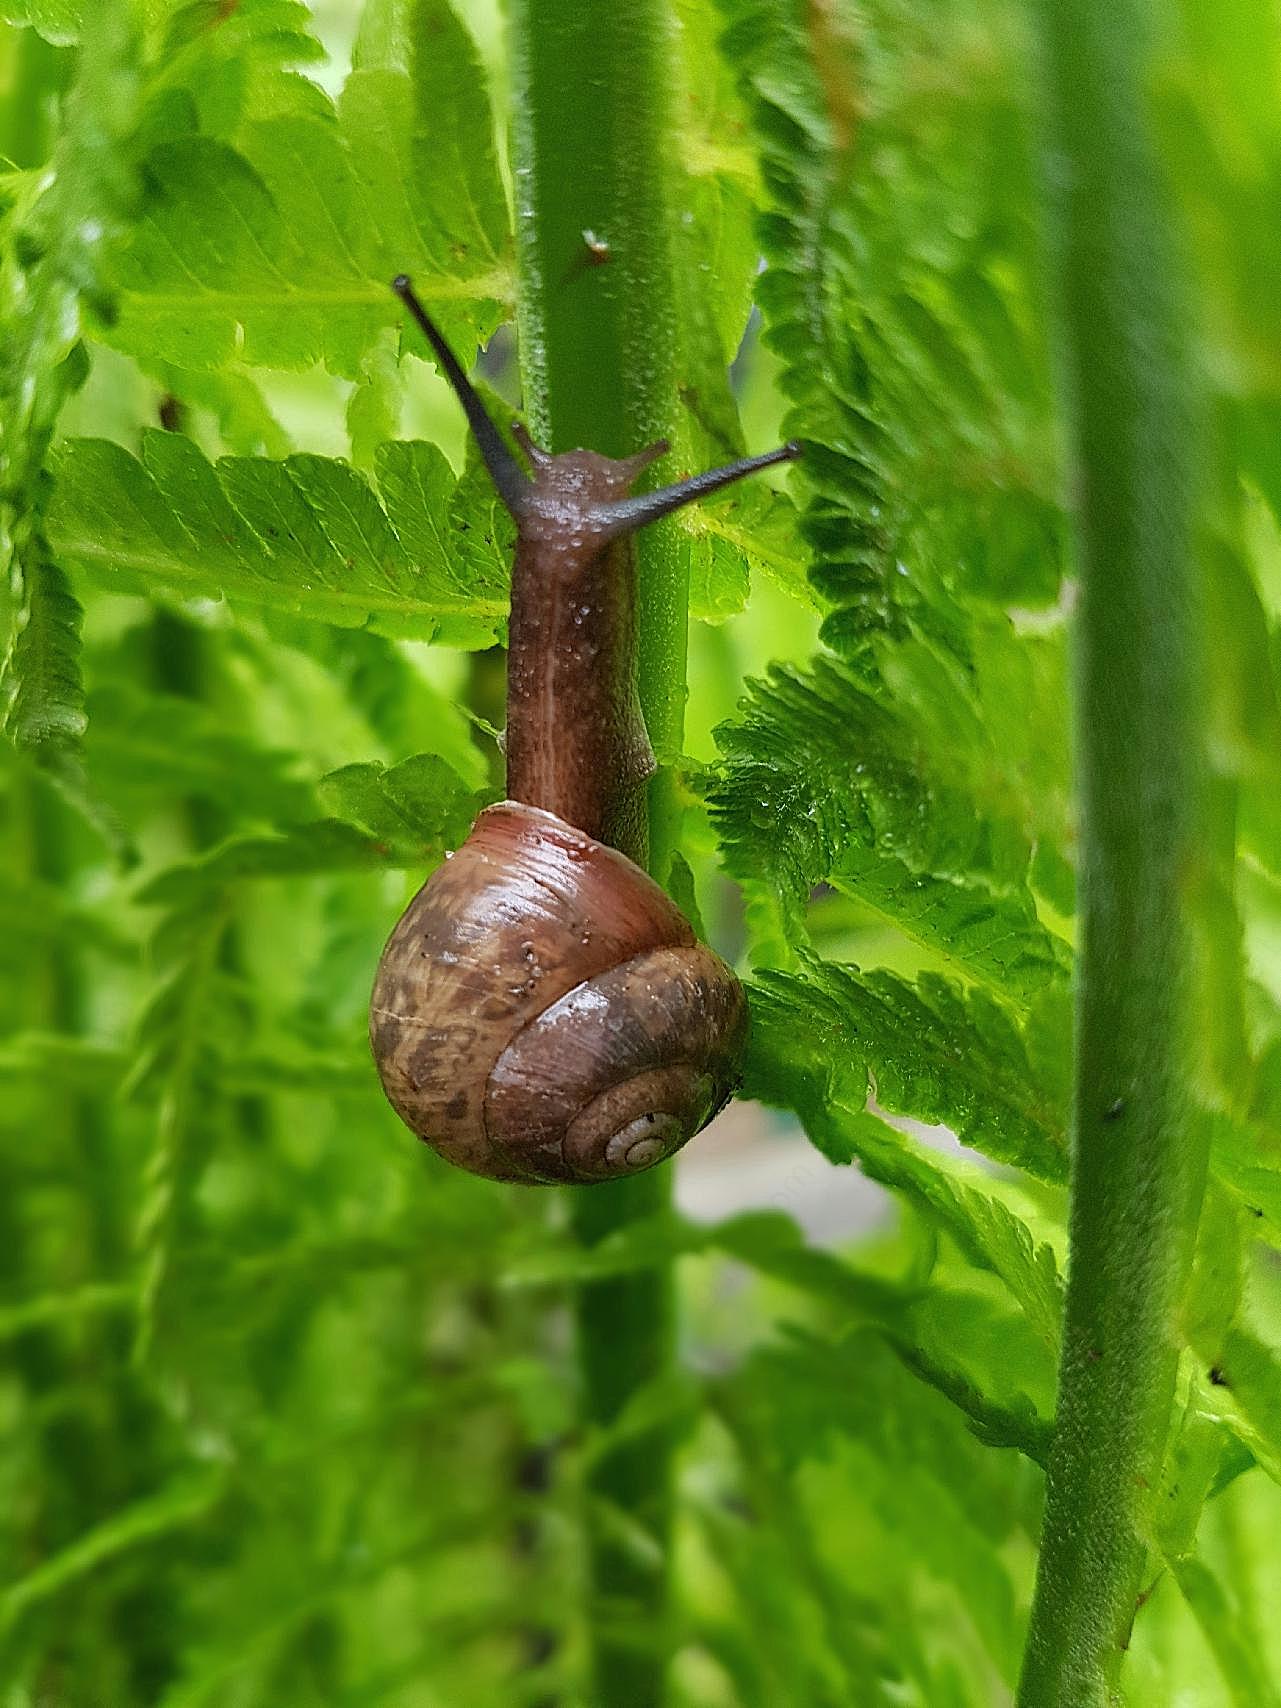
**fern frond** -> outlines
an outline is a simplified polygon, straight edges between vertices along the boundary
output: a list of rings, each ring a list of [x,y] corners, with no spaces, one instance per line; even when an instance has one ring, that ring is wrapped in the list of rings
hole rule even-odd
[[[835,1647],[853,1680],[864,1665],[869,1687],[852,1692],[850,1699],[889,1704],[893,1692],[883,1691],[884,1670],[857,1651],[867,1645],[894,1655],[894,1686],[905,1683],[922,1701],[980,1703],[989,1697],[993,1672],[1009,1680],[1018,1662],[1012,1633],[1014,1586],[999,1551],[1035,1522],[1035,1502],[1017,1497],[1021,1479],[974,1438],[952,1401],[922,1386],[875,1330],[862,1330],[834,1341],[821,1334],[794,1332],[782,1344],[761,1349],[711,1396],[742,1463],[744,1496],[761,1519],[746,1534],[766,1537],[765,1557],[734,1577],[735,1593],[744,1599],[740,1617],[752,1629],[753,1580],[779,1569],[768,1561],[768,1538],[785,1535],[787,1560],[803,1562],[808,1602],[821,1611],[825,1654]],[[835,1541],[856,1534],[858,1549],[844,1553]],[[816,1639],[812,1623],[806,1649],[813,1657]],[[796,1699],[814,1700],[813,1683]]]
[[[4,18],[11,23],[31,25],[48,41],[56,45],[69,44],[79,40],[90,0],[9,0],[4,9]]]
[[[768,202],[758,230],[768,265],[758,290],[770,343],[784,361],[784,387],[794,406],[788,430],[809,443],[799,478],[811,495],[800,526],[815,555],[814,584],[834,607],[824,636],[865,670],[873,668],[880,635],[893,642],[915,627],[963,658],[965,620],[951,596],[962,585],[994,598],[1044,602],[1056,592],[1064,546],[1047,363],[1038,317],[1036,249],[1022,211],[1032,173],[1027,114],[1009,109],[1010,65],[998,57],[976,76],[960,14],[914,23],[895,13],[892,55],[883,51],[876,14],[847,30],[835,10],[815,13],[791,0],[720,0],[728,26],[721,48],[738,76],[762,153]],[[927,153],[941,101],[947,108],[951,148],[945,185],[909,169],[908,161]],[[913,47],[930,70],[931,103],[923,103],[913,82]]]
[[[337,110],[314,84],[283,98],[275,83],[258,95],[262,111],[221,115],[221,125],[199,126],[198,114],[216,71],[194,44],[168,76],[189,89],[190,108],[176,101],[144,164],[147,196],[143,217],[114,270],[121,316],[100,335],[154,369],[159,362],[197,371],[239,360],[280,369],[322,363],[345,378],[359,379],[364,357],[401,315],[388,283],[407,271],[455,344],[487,338],[513,293],[508,216],[494,157],[492,117],[485,80],[468,36],[444,0],[423,0],[417,25],[371,45],[366,31]]]
[[[36,539],[19,557],[25,594],[9,668],[15,687],[5,715],[5,729],[16,746],[50,766],[75,762],[86,725],[80,655],[82,611],[65,576]]]
[[[510,524],[500,525],[490,495],[479,510],[462,510],[465,484],[455,482],[443,456],[433,445],[401,442],[384,447],[378,463],[385,509],[363,476],[344,462],[300,455],[280,463],[261,458],[226,458],[212,466],[186,438],[153,430],[145,436],[142,463],[108,440],[74,440],[59,451],[48,521],[60,559],[124,590],[159,588],[190,597],[228,597],[325,622],[469,646],[490,645],[506,615],[506,585]]]
[[[84,723],[80,654],[80,610],[60,565],[50,556],[43,519],[48,495],[43,466],[58,414],[86,373],[79,341],[85,304],[105,296],[105,267],[135,197],[135,181],[129,150],[138,107],[135,34],[129,5],[109,0],[93,16],[51,172],[33,199],[24,199],[7,217],[0,271],[0,581],[18,587],[17,634],[5,660],[0,701],[7,701],[6,725],[11,739],[52,774],[70,800],[111,838],[113,832],[86,785],[79,752]],[[70,8],[57,7],[32,19],[55,35],[72,24]]]
[[[107,1519],[7,1587],[0,1599],[0,1632],[8,1629],[29,1609],[64,1590],[124,1552],[147,1545],[181,1527],[204,1520],[225,1490],[225,1478],[220,1471],[207,1471],[202,1475],[184,1476]]]
[[[794,1105],[806,1120],[835,1103],[859,1112],[870,1098],[886,1112],[953,1129],[962,1140],[997,1161],[1023,1168],[1045,1181],[1066,1179],[1066,1111],[1030,1056],[1026,1038],[1002,1007],[977,989],[966,993],[937,975],[922,975],[914,986],[889,973],[868,973],[819,961],[801,973],[763,972],[752,987],[753,1032],[747,1078],[749,1090],[766,1101]],[[830,1143],[834,1161],[849,1161],[851,1146],[828,1115],[814,1135],[822,1148]]]
[[[300,778],[297,756],[226,728],[226,718],[191,699],[155,692],[146,693],[136,684],[121,681],[105,685],[90,696],[85,758],[96,785],[119,809],[164,806],[185,798],[213,803],[245,822],[287,823],[306,820],[317,812],[314,790]]]
[[[1031,886],[1032,836],[1063,836],[1053,821],[1054,797],[1031,788],[1021,764],[1029,735],[1011,727],[1038,706],[1030,687],[1021,706],[1011,697],[984,726],[974,716],[968,682],[953,687],[937,669],[928,678],[933,705],[914,694],[898,703],[833,660],[819,659],[808,673],[776,669],[767,682],[754,683],[737,720],[716,732],[726,762],[708,797],[730,871],[752,891],[767,889],[778,902],[788,942],[803,943],[807,936],[807,908],[814,886],[826,882],[850,894],[945,966],[1019,1004],[1045,986],[1064,984],[1069,959],[1067,946],[1041,923]],[[895,662],[904,686],[912,658]],[[1007,690],[1020,676],[1004,672]]]
[[[218,956],[229,919],[229,900],[205,891],[193,906],[177,909],[162,921],[153,939],[160,975],[139,1020],[128,1090],[135,1095],[146,1094],[156,1104],[154,1137],[144,1176],[137,1228],[137,1242],[141,1271],[134,1354],[139,1364],[148,1362],[156,1335],[175,1240],[203,1167],[196,1140],[209,1090],[211,1010],[217,985]]]
[[[338,816],[360,826],[394,846],[407,849],[423,860],[457,842],[481,804],[445,760],[433,753],[414,755],[388,768],[377,762],[355,763],[328,774],[319,784],[322,798]]]

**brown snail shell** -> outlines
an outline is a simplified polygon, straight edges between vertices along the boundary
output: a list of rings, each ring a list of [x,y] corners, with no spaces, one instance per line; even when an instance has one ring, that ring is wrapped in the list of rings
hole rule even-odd
[[[449,1161],[489,1178],[546,1183],[601,1180],[639,1172],[673,1154],[720,1110],[735,1087],[748,1020],[744,993],[732,970],[695,938],[689,923],[660,887],[627,857],[544,810],[505,800],[482,811],[464,845],[428,879],[393,930],[378,967],[371,1007],[371,1042],[386,1095],[405,1123]]]

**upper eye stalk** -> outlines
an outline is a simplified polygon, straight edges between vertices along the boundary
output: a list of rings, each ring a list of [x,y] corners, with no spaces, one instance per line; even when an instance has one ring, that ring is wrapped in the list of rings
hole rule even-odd
[[[406,275],[399,275],[391,285],[421,329],[462,405],[481,455],[503,501],[517,523],[529,503],[530,491],[539,476],[554,468],[559,459],[537,447],[522,424],[514,424],[512,431],[535,471],[533,479],[521,468],[440,331],[422,305]],[[606,536],[634,531],[759,470],[801,457],[801,446],[793,440],[769,452],[739,460],[645,494],[617,498],[597,505],[597,520],[605,524],[604,510],[611,522],[601,527]],[[661,439],[630,459],[600,459],[628,472],[619,483],[625,490],[646,466],[668,452],[668,441]]]

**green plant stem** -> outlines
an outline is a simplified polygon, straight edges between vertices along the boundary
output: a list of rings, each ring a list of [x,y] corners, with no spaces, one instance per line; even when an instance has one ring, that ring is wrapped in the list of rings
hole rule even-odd
[[[536,435],[554,451],[583,446],[614,456],[633,452],[664,434],[673,396],[675,322],[664,195],[668,11],[664,0],[629,0],[625,6],[587,7],[579,0],[512,0],[514,174],[521,287],[521,354],[526,398]],[[591,1471],[587,1493],[594,1708],[648,1708],[661,1702],[672,1454],[659,1435],[605,1456]],[[636,1390],[661,1376],[674,1358],[671,1268],[658,1269],[582,1288],[577,1299],[578,1347],[587,1425],[607,1425]],[[668,529],[659,526],[640,537],[640,692],[651,740],[661,762],[680,752],[685,691],[687,560]],[[670,1171],[664,1169],[630,1180],[573,1191],[573,1219],[578,1238],[589,1244],[670,1202]],[[675,793],[661,772],[650,797],[650,868],[663,877],[675,839]],[[658,1545],[655,1553],[635,1543],[638,1528]]]
[[[1146,122],[1149,25],[1144,0],[1043,0],[1039,10],[1051,148],[1050,231],[1060,299],[1063,369],[1072,408],[1080,580],[1075,630],[1075,681],[1082,887],[1077,996],[1070,1260],[1057,1417],[1037,1582],[1018,1704],[1024,1708],[1094,1708],[1117,1700],[1118,1679],[1141,1587],[1150,1507],[1158,1482],[1176,1375],[1178,1304],[1190,1262],[1206,1158],[1204,1130],[1193,1104],[1188,1002],[1192,968],[1189,923],[1206,849],[1198,831],[1201,809],[1193,519],[1196,423],[1180,321],[1177,254]]]

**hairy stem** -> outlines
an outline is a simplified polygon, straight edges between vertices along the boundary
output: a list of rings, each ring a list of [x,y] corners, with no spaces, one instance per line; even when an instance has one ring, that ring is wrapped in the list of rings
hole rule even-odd
[[[667,9],[664,0],[630,0],[622,6],[584,7],[579,0],[512,0],[514,167],[521,283],[521,348],[525,393],[536,437],[553,452],[583,446],[615,457],[637,452],[662,435],[672,393],[674,321],[664,186]],[[595,1708],[651,1708],[663,1700],[671,1455],[661,1437],[652,1436],[597,1461],[586,1490]],[[607,1426],[634,1392],[660,1376],[673,1359],[673,1292],[669,1268],[582,1288],[577,1301],[578,1348],[587,1424]],[[659,525],[639,537],[639,685],[649,737],[660,761],[679,753],[684,703],[687,564],[668,527]],[[663,1168],[629,1180],[573,1190],[573,1222],[587,1244],[668,1203],[671,1173]],[[671,794],[661,771],[650,796],[650,863],[662,878],[673,841]],[[653,1551],[635,1543],[642,1531],[657,1545]]]
[[[1034,1605],[1018,1702],[1021,1708],[1095,1708],[1113,1702],[1144,1573],[1144,1541],[1169,1422],[1177,1358],[1177,1310],[1191,1255],[1205,1166],[1204,1135],[1193,1104],[1187,1012],[1192,963],[1188,922],[1206,849],[1198,831],[1200,812],[1193,523],[1196,420],[1180,326],[1177,256],[1146,121],[1149,30],[1145,0],[1043,0],[1038,10],[1052,155],[1050,227],[1060,302],[1063,369],[1072,408],[1080,578],[1075,677],[1082,890],[1077,996],[1070,1259],[1057,1420]]]

